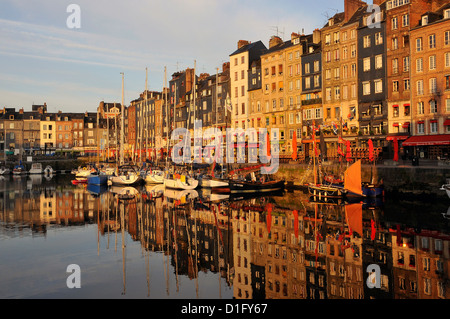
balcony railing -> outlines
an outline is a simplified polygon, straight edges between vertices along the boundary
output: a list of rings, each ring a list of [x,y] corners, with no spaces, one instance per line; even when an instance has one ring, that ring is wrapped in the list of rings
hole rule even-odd
[[[306,105],[321,104],[322,102],[322,98],[315,98],[317,99],[303,100],[302,101],[302,105]]]

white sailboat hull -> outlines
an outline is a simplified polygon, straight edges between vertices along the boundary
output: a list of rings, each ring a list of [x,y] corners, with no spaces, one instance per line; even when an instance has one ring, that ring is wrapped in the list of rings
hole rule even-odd
[[[164,179],[164,183],[165,187],[169,188],[178,189],[192,190],[198,187],[198,183],[200,183],[196,180],[191,178],[188,178],[187,183],[182,182],[180,179]]]
[[[164,175],[162,171],[152,171],[152,172],[147,174],[145,178],[145,182],[151,184],[163,184],[164,182]]]
[[[112,176],[111,175],[110,180],[113,185],[133,185],[138,183],[141,181],[141,177],[137,175],[130,175],[124,176],[126,175],[121,175],[119,176]]]
[[[228,187],[229,185],[230,184],[226,181],[224,181],[216,179],[202,179],[201,182],[201,187],[210,188],[224,187]]]

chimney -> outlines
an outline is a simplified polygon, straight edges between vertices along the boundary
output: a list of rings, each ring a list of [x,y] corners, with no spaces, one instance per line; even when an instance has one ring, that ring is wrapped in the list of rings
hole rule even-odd
[[[350,19],[360,7],[367,5],[364,1],[358,0],[345,0],[344,5],[344,16],[345,14],[344,22],[348,22]]]
[[[273,47],[283,43],[283,41],[280,37],[276,36],[272,36],[269,42],[269,49]]]
[[[224,64],[223,62],[222,68],[222,72],[225,72],[229,70],[230,68],[230,62],[225,62]]]
[[[246,40],[239,40],[238,43],[238,49],[241,49],[242,47],[247,45],[251,43],[250,42]]]
[[[291,34],[291,40],[292,42],[296,39],[300,37],[301,36],[297,33],[293,32]]]
[[[315,44],[319,44],[321,41],[321,33],[320,29],[315,29],[313,32],[313,43]]]
[[[19,114],[24,114],[24,110],[22,107],[19,111]]]

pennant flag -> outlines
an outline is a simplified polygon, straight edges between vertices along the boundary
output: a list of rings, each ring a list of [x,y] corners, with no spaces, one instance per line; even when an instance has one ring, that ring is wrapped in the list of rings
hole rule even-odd
[[[350,141],[347,140],[346,143],[346,151],[347,155],[346,153],[347,161],[350,162],[351,160],[351,146]]]
[[[269,133],[267,133],[267,156],[270,157],[271,155],[271,151],[270,138]]]
[[[375,240],[376,230],[375,224],[374,220],[371,220],[371,239],[372,241]]]
[[[296,132],[294,129],[292,144],[293,153],[292,154],[292,159],[295,161],[297,158],[297,137]]]
[[[266,205],[266,210],[268,214],[267,215],[266,220],[268,233],[270,234],[271,224],[272,215],[271,217],[272,208],[273,210],[272,203],[271,205],[270,203]]]
[[[370,138],[368,141],[369,149],[369,161],[372,162],[374,161],[374,153],[373,142]]]

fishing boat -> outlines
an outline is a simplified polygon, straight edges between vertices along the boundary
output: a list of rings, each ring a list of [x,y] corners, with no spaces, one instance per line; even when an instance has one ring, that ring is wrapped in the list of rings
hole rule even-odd
[[[0,169],[0,175],[9,175],[11,172],[12,171],[8,168],[3,166]]]
[[[42,164],[40,163],[32,163],[31,167],[29,171],[29,174],[43,174]]]
[[[186,175],[177,174],[173,174],[167,173],[164,179],[164,184],[166,188],[192,190],[197,188],[199,184],[198,180]]]
[[[151,170],[147,170],[145,174],[145,182],[151,184],[164,184],[164,172],[161,170],[155,170],[149,169]]]
[[[25,170],[24,164],[23,166],[21,162],[13,168],[13,175],[23,175],[27,173],[26,168]]]
[[[114,175],[110,177],[109,181],[110,181],[112,185],[116,185],[129,186],[138,184],[142,182],[142,178],[139,174],[136,166],[129,164],[124,164],[126,165],[119,166],[116,171]]]

